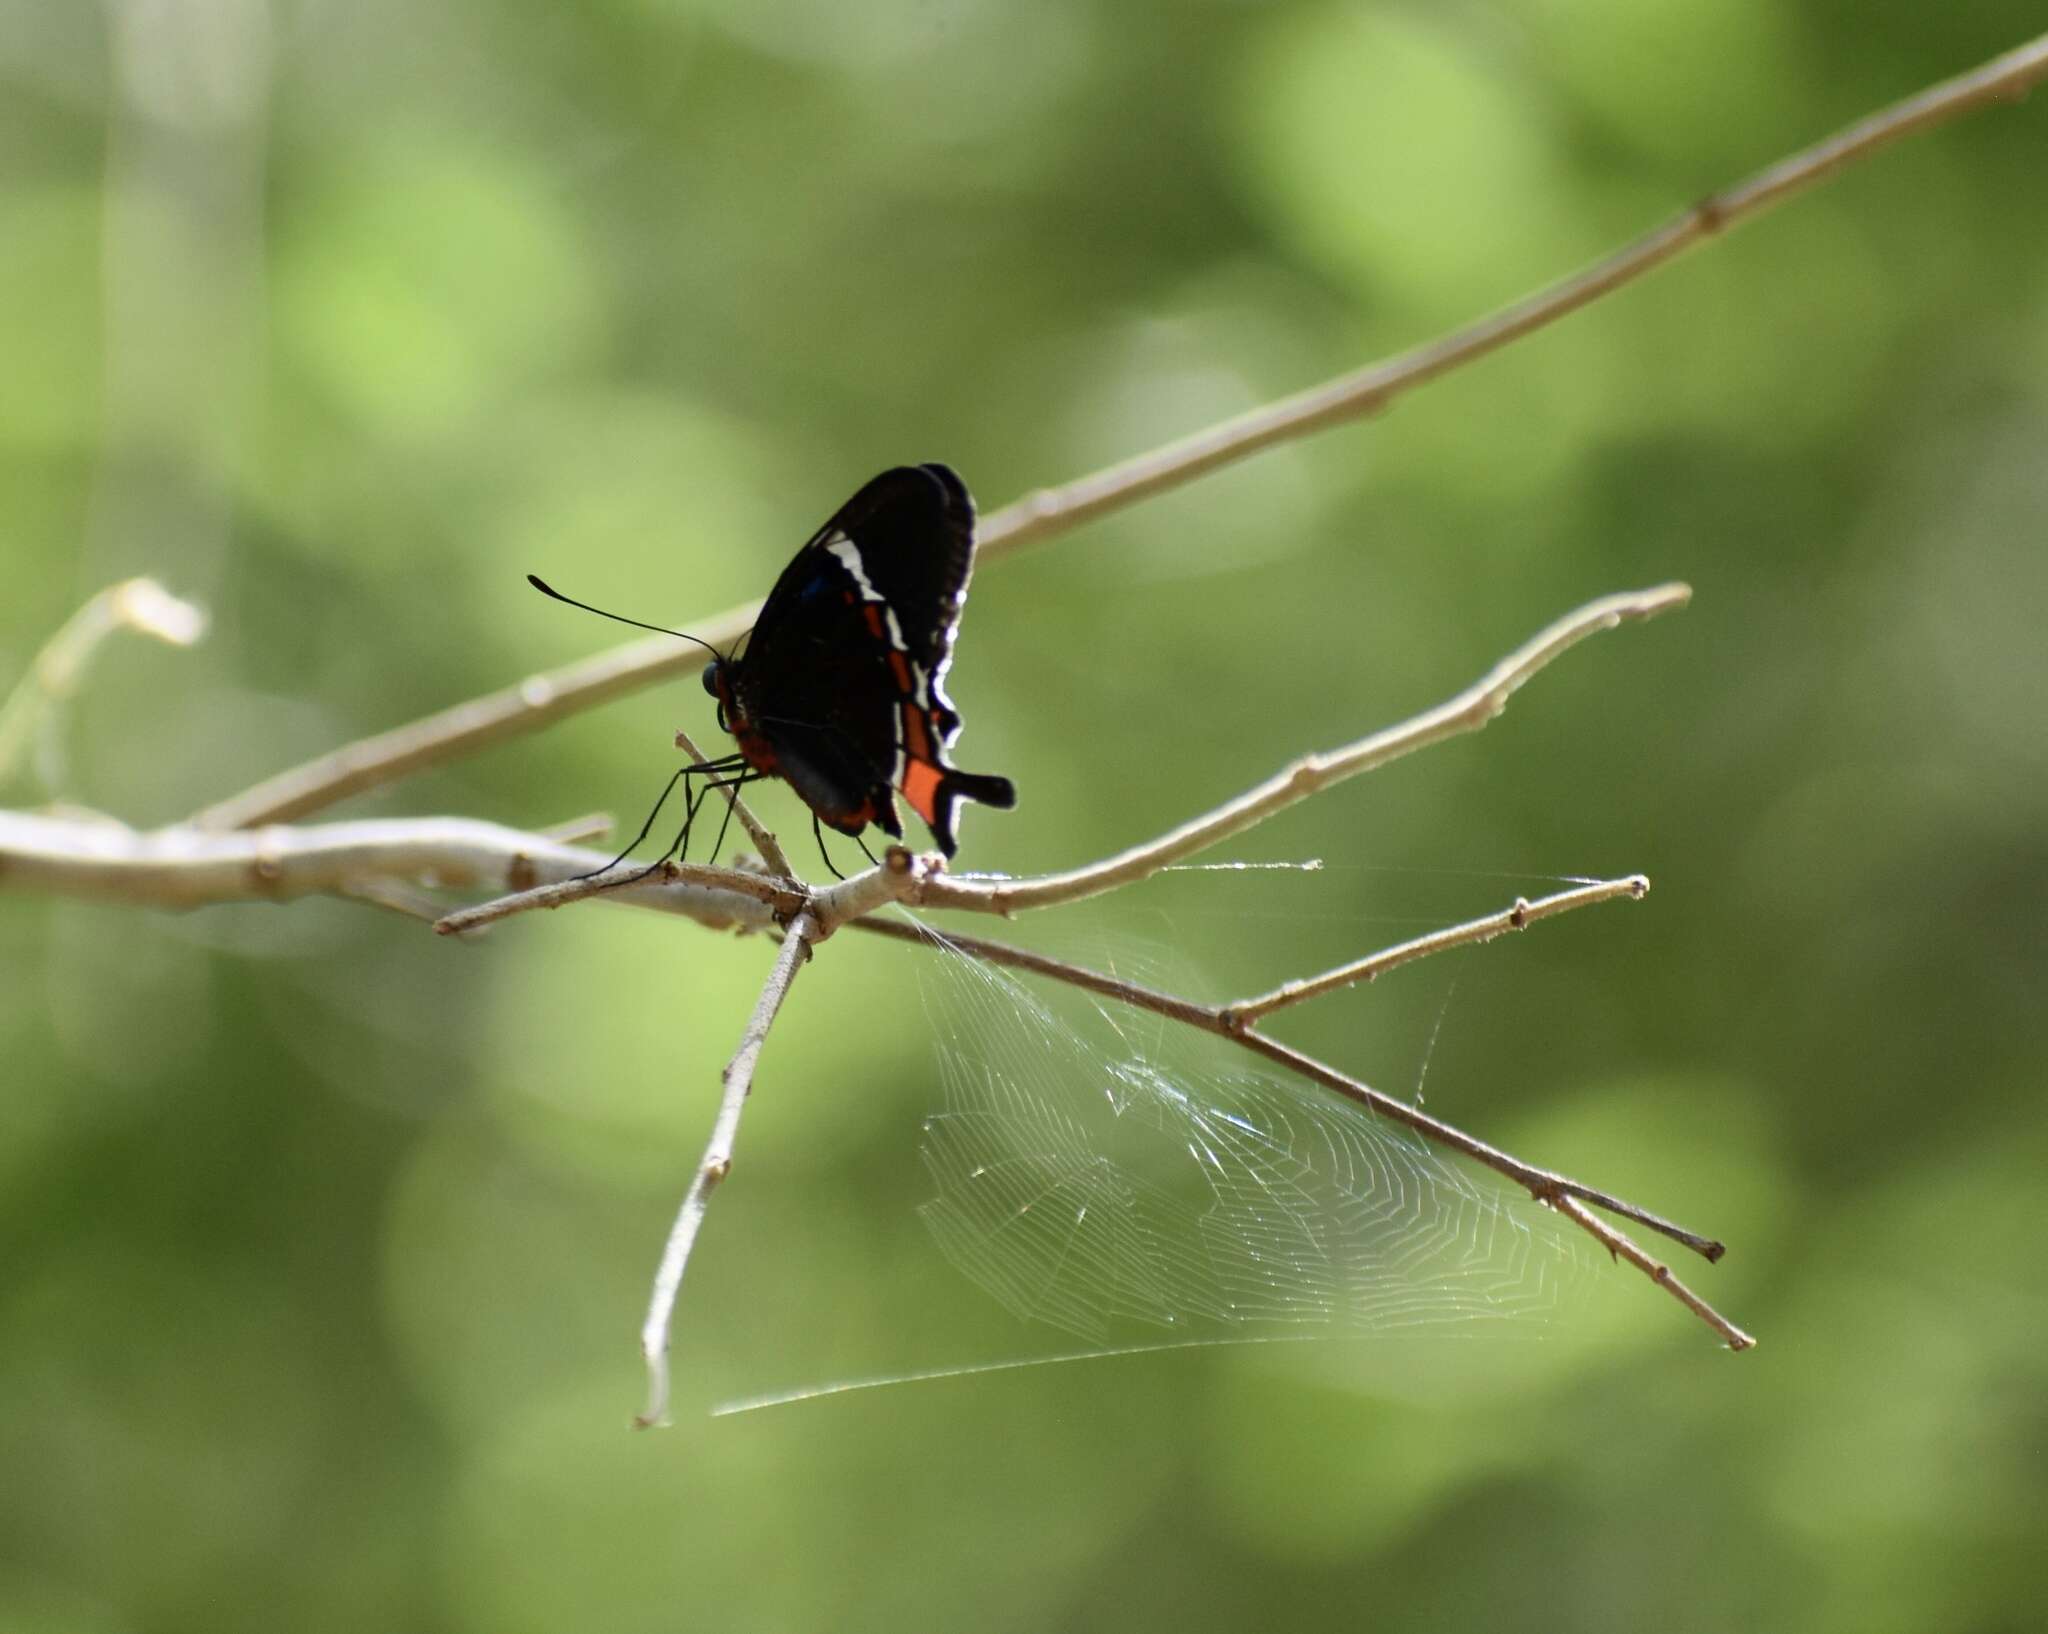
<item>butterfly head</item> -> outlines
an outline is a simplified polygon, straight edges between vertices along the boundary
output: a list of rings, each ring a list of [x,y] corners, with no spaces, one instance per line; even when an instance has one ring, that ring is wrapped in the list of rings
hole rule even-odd
[[[720,730],[730,732],[729,711],[731,704],[731,688],[730,661],[720,656],[707,665],[702,674],[704,690],[717,701],[717,717]]]

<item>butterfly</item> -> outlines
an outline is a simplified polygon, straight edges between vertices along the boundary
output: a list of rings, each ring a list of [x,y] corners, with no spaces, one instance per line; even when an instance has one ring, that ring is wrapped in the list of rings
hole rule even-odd
[[[688,803],[692,819],[705,792],[772,777],[787,781],[822,824],[858,839],[870,823],[901,839],[900,793],[948,858],[957,851],[957,812],[963,799],[1010,810],[1016,794],[1008,778],[955,769],[945,757],[962,724],[944,688],[973,563],[974,501],[956,472],[941,463],[894,467],[869,481],[815,533],[780,575],[755,623],[743,655],[714,652],[703,683],[718,705],[719,723],[737,741],[737,754],[677,771],[668,787],[697,773],[705,778]],[[660,629],[574,600],[529,573],[532,585],[553,598],[639,628]],[[640,834],[608,871],[643,841],[663,803],[659,801]],[[687,843],[688,818],[669,855]]]
[[[708,666],[702,679],[747,766],[760,777],[782,777],[825,825],[857,838],[871,822],[899,840],[903,832],[895,795],[900,794],[948,858],[957,851],[957,811],[963,799],[1006,810],[1015,805],[1014,785],[1005,777],[959,771],[945,758],[963,723],[944,690],[972,566],[976,510],[966,486],[951,467],[929,463],[886,470],[865,485],[809,540],[779,577],[757,619],[743,656],[721,657]]]

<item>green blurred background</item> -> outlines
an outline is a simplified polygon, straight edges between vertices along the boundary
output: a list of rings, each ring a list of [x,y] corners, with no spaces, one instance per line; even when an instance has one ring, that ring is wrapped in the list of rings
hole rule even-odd
[[[710,1403],[796,1383],[1063,1349],[946,1267],[919,1226],[918,1120],[939,1101],[915,952],[846,938],[823,949],[786,1013],[682,1302],[676,1428],[631,1436],[643,1288],[769,947],[596,908],[509,925],[472,947],[339,902],[159,915],[10,896],[0,916],[0,1628],[29,1630],[1496,1627],[2014,1630],[2039,1617],[2048,1441],[2043,966],[2048,461],[2048,109],[2033,105],[1921,137],[1376,421],[1281,450],[981,574],[954,674],[966,764],[1017,780],[1019,811],[969,817],[963,864],[1020,871],[1072,864],[1157,831],[1280,765],[1440,699],[1552,616],[1601,591],[1687,578],[1693,609],[1574,652],[1492,729],[1297,809],[1228,854],[1328,860],[1323,874],[1181,874],[1072,922],[1170,947],[1220,994],[1276,981],[1583,872],[1649,872],[1655,892],[1326,1001],[1278,1030],[1404,1094],[1484,1135],[1727,1238],[1730,1256],[1695,1281],[1763,1343],[1736,1358],[1636,1276],[1605,1271],[1592,1309],[1528,1342],[1471,1335],[1139,1357],[925,1384],[714,1420]],[[301,758],[606,645],[608,631],[529,592],[531,568],[598,602],[681,624],[762,592],[802,537],[867,474],[907,458],[954,462],[989,509],[1439,331],[1580,263],[1707,191],[2038,28],[2031,4],[1506,0],[1455,7],[1059,0],[446,0],[14,0],[0,23],[0,685],[92,590],[146,572],[213,611],[202,648],[116,644],[69,718],[59,786],[6,788],[162,824]],[[693,684],[641,695],[344,809],[549,824],[597,806],[636,818],[709,706]]]

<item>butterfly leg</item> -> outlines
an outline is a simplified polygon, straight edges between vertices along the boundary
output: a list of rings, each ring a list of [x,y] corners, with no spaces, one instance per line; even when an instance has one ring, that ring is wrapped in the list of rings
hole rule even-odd
[[[678,769],[669,780],[634,839],[613,859],[598,869],[573,877],[572,882],[595,878],[620,865],[646,838],[666,801],[678,782],[685,778],[692,768],[686,766]]]
[[[832,861],[823,841],[821,821],[814,810],[813,817],[813,828],[822,859],[835,878],[843,881],[845,877]]]
[[[736,790],[748,783],[761,780],[758,774],[743,770],[738,776],[706,784],[707,789]],[[709,859],[714,864],[721,848],[734,810],[734,803],[729,799]]]
[[[679,768],[672,776],[632,842],[615,858],[601,868],[575,877],[579,880],[598,877],[619,866],[644,842],[677,783],[699,775],[714,779],[745,764],[742,758],[736,754],[716,761],[701,762]],[[716,785],[706,784],[693,788],[683,828],[677,839],[655,863],[615,884],[630,884],[646,877],[685,845],[690,828],[702,799],[704,788]]]

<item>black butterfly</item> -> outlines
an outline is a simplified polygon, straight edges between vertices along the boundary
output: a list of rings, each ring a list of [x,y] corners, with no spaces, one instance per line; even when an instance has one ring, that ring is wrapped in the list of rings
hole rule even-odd
[[[957,850],[956,812],[963,798],[1007,810],[1015,805],[1014,786],[1004,777],[959,771],[944,758],[962,723],[943,689],[973,561],[975,512],[970,493],[952,468],[932,463],[889,469],[866,484],[813,536],[777,580],[753,629],[744,656],[718,659],[703,672],[705,689],[718,700],[721,726],[735,737],[746,765],[757,775],[783,777],[824,824],[855,837],[871,822],[900,839],[899,791],[949,858]]]
[[[720,725],[738,740],[737,754],[679,770],[623,859],[643,841],[676,782],[700,775],[672,854],[683,846],[705,793],[769,777],[786,779],[820,822],[857,839],[871,822],[900,839],[899,791],[949,858],[957,850],[956,809],[963,798],[1008,810],[1016,801],[1008,778],[959,771],[944,758],[962,723],[943,688],[973,563],[974,506],[966,487],[948,466],[933,463],[889,469],[869,482],[815,534],[782,573],[762,608],[742,657],[714,653],[703,683],[718,702]],[[529,574],[532,585],[558,600],[641,628],[660,629],[576,601]]]

